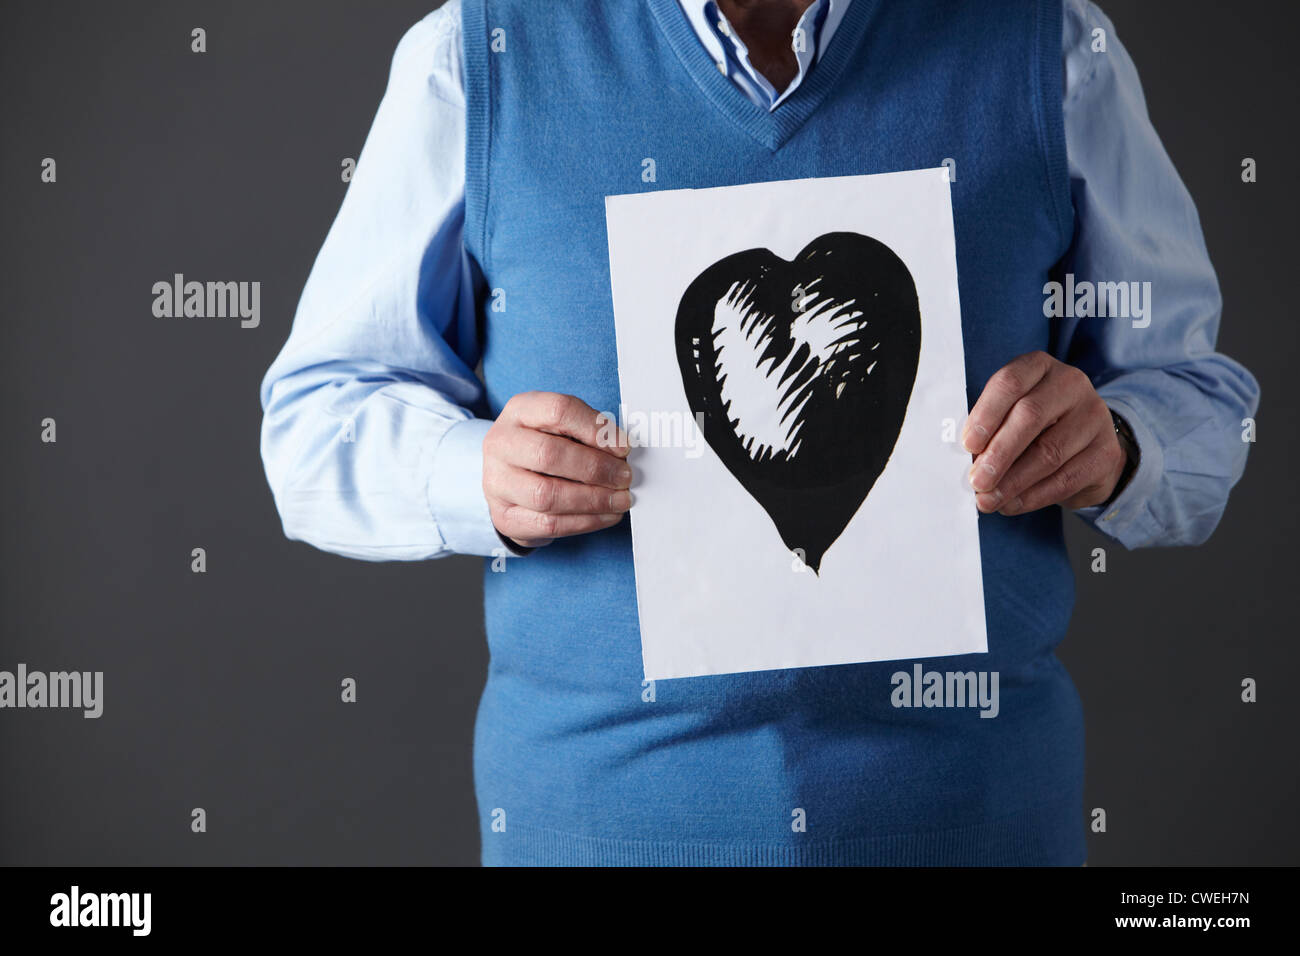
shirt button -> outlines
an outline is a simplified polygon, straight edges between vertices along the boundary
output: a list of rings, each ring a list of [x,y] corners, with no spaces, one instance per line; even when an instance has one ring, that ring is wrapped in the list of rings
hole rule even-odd
[[[731,32],[727,21],[720,19],[718,22],[718,29],[723,35],[730,36]]]
[[[1117,517],[1118,511],[1113,511],[1107,515],[1106,514],[1105,520],[1112,520]]]
[[[719,72],[725,75],[726,73],[726,66],[724,61],[718,61],[716,64]]]

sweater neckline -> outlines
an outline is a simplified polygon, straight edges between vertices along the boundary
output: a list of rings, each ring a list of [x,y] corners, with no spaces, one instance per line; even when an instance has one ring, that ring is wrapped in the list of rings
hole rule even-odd
[[[717,110],[727,116],[759,143],[774,151],[780,149],[802,126],[822,103],[861,44],[868,22],[878,0],[853,0],[820,59],[794,92],[773,111],[756,105],[717,67],[700,41],[678,0],[647,0],[658,25],[683,67],[690,75],[699,90]]]

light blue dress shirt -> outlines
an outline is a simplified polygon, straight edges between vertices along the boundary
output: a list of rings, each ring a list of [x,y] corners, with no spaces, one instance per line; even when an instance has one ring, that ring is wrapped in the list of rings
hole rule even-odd
[[[481,487],[483,438],[492,422],[478,417],[484,390],[474,371],[479,358],[474,302],[476,278],[462,244],[466,127],[459,0],[452,0],[407,31],[396,48],[387,86],[342,206],[315,261],[298,306],[289,339],[262,380],[262,457],[286,535],[338,554],[369,560],[419,560],[452,554],[507,554],[491,520]],[[1209,534],[1246,457],[1246,444],[1225,441],[1258,406],[1258,384],[1243,367],[1213,350],[1222,304],[1193,203],[1149,120],[1136,70],[1107,17],[1087,0],[1064,0],[1064,120],[1077,227],[1066,269],[1082,281],[1150,280],[1155,302],[1151,326],[1137,330],[1121,319],[1086,323],[1062,319],[1058,358],[1086,355],[1100,395],[1134,428],[1141,465],[1111,507],[1075,512],[1126,547],[1200,543]],[[775,110],[811,70],[832,36],[850,0],[814,0],[799,22],[806,35],[795,80],[779,95],[756,69],[711,0],[681,0],[683,8],[720,68],[755,102]],[[1105,30],[1106,52],[1093,52],[1094,29]]]
[[[713,0],[678,0],[700,39],[721,72],[728,76],[755,104],[773,109],[791,95],[799,86],[815,60],[825,50],[843,17],[850,0],[814,0],[801,16],[792,34],[792,45],[798,64],[798,73],[786,89],[778,92],[772,85],[750,62],[748,50],[743,41],[733,30]]]

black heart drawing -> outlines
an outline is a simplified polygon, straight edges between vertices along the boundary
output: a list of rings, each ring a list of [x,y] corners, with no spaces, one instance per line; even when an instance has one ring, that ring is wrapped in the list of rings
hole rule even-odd
[[[677,358],[690,409],[703,423],[704,438],[734,476],[768,513],[788,549],[802,551],[804,564],[818,572],[823,557],[867,497],[894,450],[915,381],[921,342],[920,310],[914,280],[902,260],[883,243],[855,232],[835,232],[816,237],[790,262],[763,248],[734,253],[709,266],[687,287],[678,307],[675,330]]]

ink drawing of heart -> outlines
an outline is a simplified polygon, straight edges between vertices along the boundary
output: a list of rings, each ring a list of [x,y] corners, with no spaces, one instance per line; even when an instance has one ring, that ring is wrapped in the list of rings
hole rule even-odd
[[[690,284],[680,300],[675,325],[676,354],[691,413],[702,420],[705,440],[740,484],[766,510],[787,550],[799,552],[808,567],[819,573],[823,557],[864,502],[895,449],[915,381],[921,344],[920,310],[914,280],[902,260],[882,242],[853,232],[831,232],[813,239],[790,262],[761,247],[728,255],[702,271]]]

